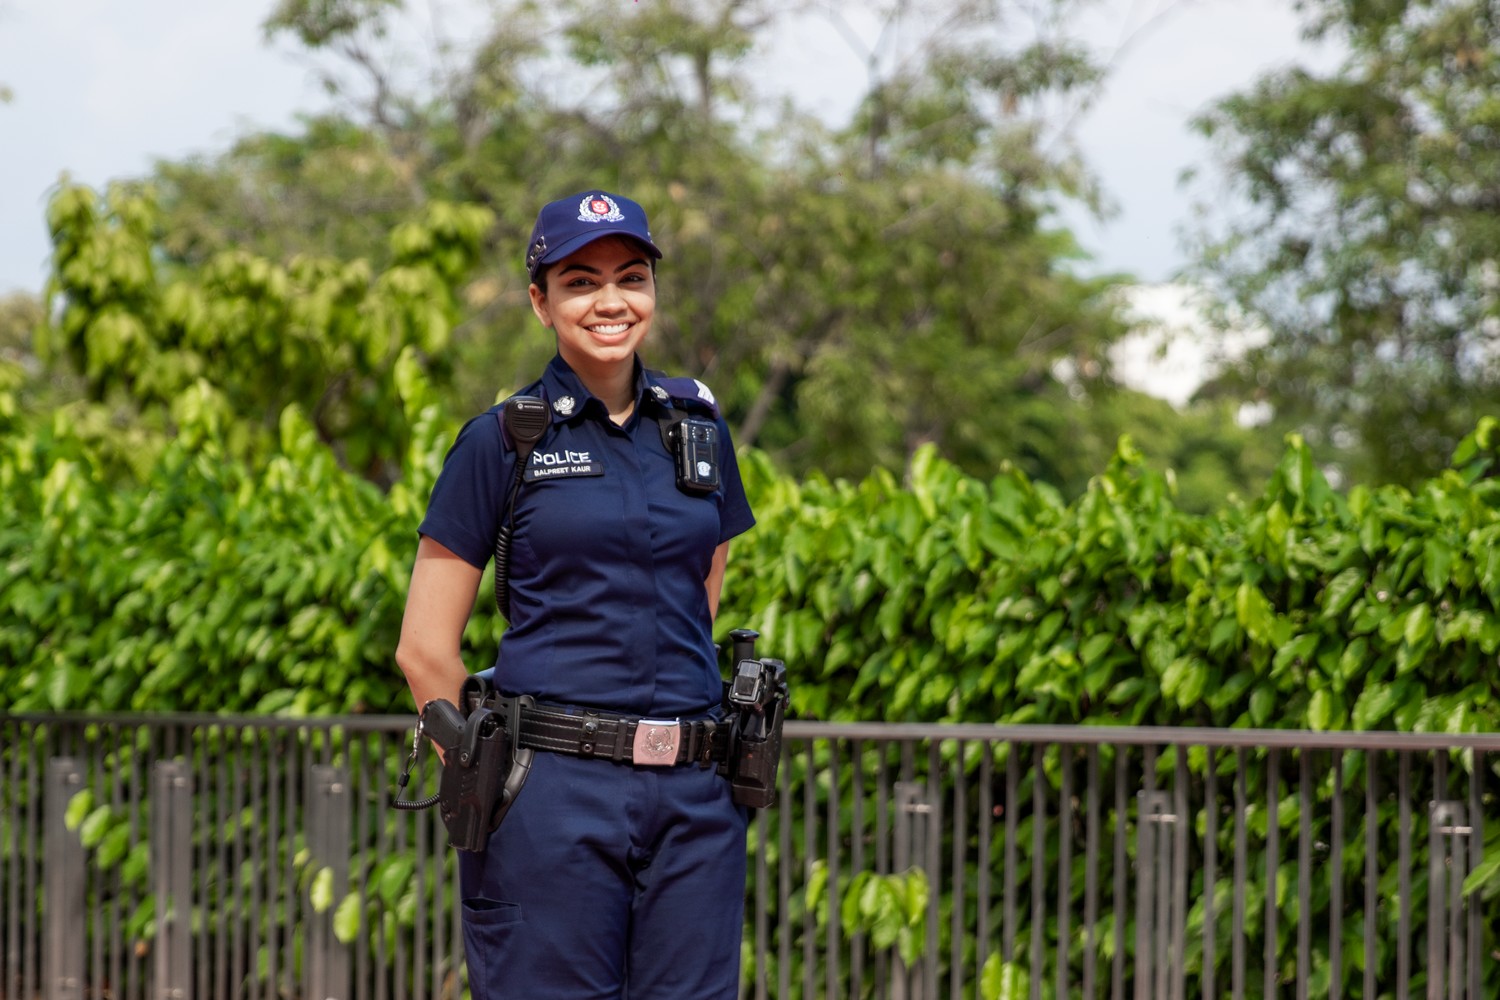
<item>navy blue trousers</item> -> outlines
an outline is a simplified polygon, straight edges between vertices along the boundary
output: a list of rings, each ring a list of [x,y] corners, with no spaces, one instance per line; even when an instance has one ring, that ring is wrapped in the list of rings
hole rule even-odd
[[[746,872],[746,813],[731,802],[729,782],[712,770],[692,766],[649,768],[537,752],[526,786],[482,853],[459,852],[463,926],[470,986],[473,1000],[733,1000],[737,996]]]

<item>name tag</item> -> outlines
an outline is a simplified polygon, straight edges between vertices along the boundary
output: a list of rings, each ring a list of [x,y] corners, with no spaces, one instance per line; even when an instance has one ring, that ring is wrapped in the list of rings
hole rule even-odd
[[[560,449],[553,451],[532,453],[523,478],[528,482],[559,478],[604,475],[603,464],[592,456],[591,452],[566,449]]]

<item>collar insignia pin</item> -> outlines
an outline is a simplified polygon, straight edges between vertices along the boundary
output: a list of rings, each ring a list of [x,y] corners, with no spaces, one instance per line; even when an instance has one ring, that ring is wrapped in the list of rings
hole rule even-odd
[[[668,401],[669,397],[669,393],[661,386],[652,386],[652,392],[657,400],[664,403]]]
[[[576,404],[575,399],[571,396],[562,396],[553,403],[553,407],[556,412],[565,417],[570,416],[574,411]]]

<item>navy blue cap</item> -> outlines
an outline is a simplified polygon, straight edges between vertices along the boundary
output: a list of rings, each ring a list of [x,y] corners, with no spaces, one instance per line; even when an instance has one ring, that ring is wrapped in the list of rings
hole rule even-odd
[[[542,267],[566,257],[594,240],[609,236],[625,236],[640,242],[655,259],[663,256],[652,240],[645,211],[638,203],[625,197],[598,190],[592,190],[548,203],[539,213],[528,245],[526,267],[533,281]]]

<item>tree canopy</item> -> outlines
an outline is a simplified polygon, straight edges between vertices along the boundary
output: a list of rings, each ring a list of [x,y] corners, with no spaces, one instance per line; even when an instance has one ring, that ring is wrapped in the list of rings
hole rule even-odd
[[[553,349],[526,309],[522,248],[540,201],[596,184],[619,189],[647,205],[667,258],[661,272],[663,307],[646,359],[655,366],[708,380],[730,415],[738,442],[766,450],[788,471],[859,477],[874,466],[897,468],[928,441],[969,471],[985,475],[1007,458],[1072,494],[1106,461],[1135,413],[1153,407],[1112,380],[1108,348],[1128,330],[1109,291],[1116,278],[1079,278],[1082,251],[1053,213],[1064,199],[1098,204],[1097,185],[1058,124],[1058,109],[1082,103],[1102,71],[1062,30],[1075,0],[1048,3],[1031,17],[994,0],[954,0],[854,8],[909,42],[897,51],[884,40],[852,53],[867,66],[866,92],[844,122],[815,119],[754,71],[773,32],[796,16],[843,17],[813,5],[667,0],[627,10],[594,0],[547,6],[505,1],[472,44],[442,49],[424,72],[414,74],[390,54],[403,6],[394,0],[333,3],[284,0],[267,21],[268,34],[307,47],[344,103],[295,134],[246,135],[222,156],[160,165],[149,180],[160,216],[156,254],[171,267],[194,272],[232,248],[279,264],[299,254],[389,264],[387,233],[439,201],[482,206],[492,214],[477,267],[461,284],[451,347],[453,412],[472,412],[528,380]],[[1251,454],[1207,488],[1206,505],[1268,466],[1274,443]],[[1137,435],[1152,458],[1171,465],[1183,432]],[[1221,406],[1197,414],[1218,432],[1245,438]]]
[[[1338,42],[1348,54],[1337,70],[1320,75],[1299,66],[1265,76],[1250,89],[1215,104],[1196,124],[1219,147],[1230,181],[1252,208],[1248,216],[1209,235],[1202,266],[1228,302],[1271,334],[1218,388],[1273,403],[1279,427],[1299,429],[1324,461],[1336,461],[1350,480],[1410,482],[1441,469],[1461,436],[1500,405],[1500,229],[1495,178],[1500,166],[1500,6],[1488,0],[1308,0],[1300,4],[1310,36]]]

